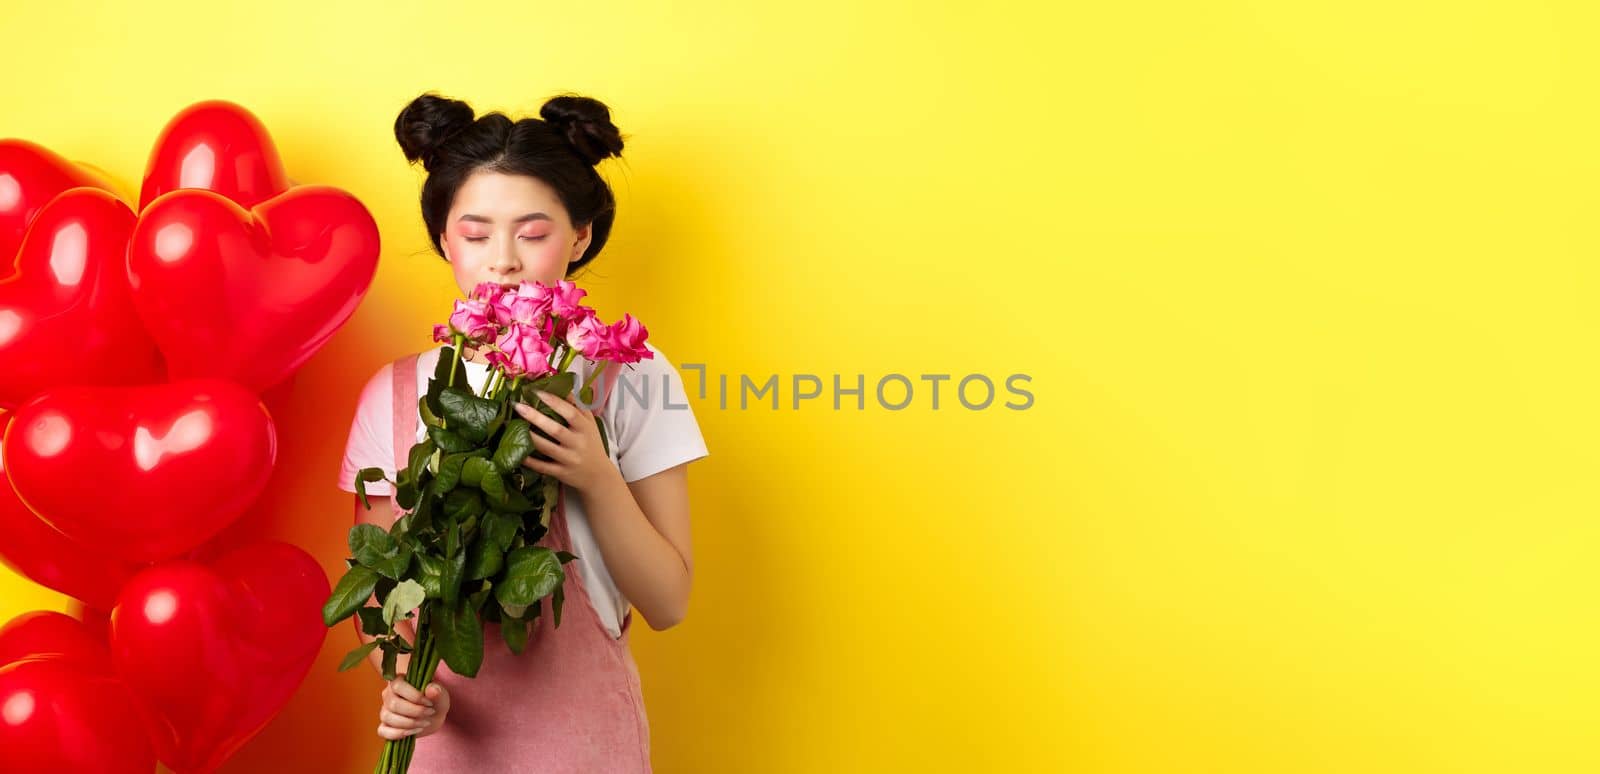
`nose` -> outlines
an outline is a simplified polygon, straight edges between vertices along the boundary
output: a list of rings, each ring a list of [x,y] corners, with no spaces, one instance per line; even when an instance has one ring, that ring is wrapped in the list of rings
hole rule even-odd
[[[520,260],[517,255],[515,240],[497,240],[498,244],[491,259],[490,269],[494,274],[504,276],[511,275],[521,270]]]

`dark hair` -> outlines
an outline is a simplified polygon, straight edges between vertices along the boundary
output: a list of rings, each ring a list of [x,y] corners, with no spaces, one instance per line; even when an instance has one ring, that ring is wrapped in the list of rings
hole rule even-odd
[[[476,117],[470,105],[429,92],[414,99],[397,116],[394,129],[397,140],[408,161],[421,161],[428,175],[421,192],[421,214],[436,252],[444,257],[439,238],[458,188],[472,173],[482,170],[534,176],[555,190],[577,228],[590,223],[593,235],[585,253],[568,267],[567,276],[588,263],[605,245],[614,221],[616,204],[612,191],[594,167],[605,158],[622,155],[623,139],[603,102],[577,95],[553,96],[540,108],[540,118],[513,120],[498,111]]]

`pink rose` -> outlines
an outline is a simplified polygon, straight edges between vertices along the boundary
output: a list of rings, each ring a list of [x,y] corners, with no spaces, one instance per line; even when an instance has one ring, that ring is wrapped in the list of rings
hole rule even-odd
[[[473,299],[483,301],[491,305],[495,304],[507,292],[504,287],[497,283],[493,282],[484,282],[477,285],[469,297]]]
[[[560,280],[554,288],[550,289],[551,303],[551,313],[564,319],[575,319],[580,316],[580,309],[586,308],[581,306],[580,302],[587,292],[568,280]]]
[[[507,293],[498,300],[507,325],[515,323],[533,328],[542,328],[545,319],[550,312],[550,289],[533,281],[524,281],[514,293]]]
[[[541,328],[549,310],[549,296],[542,297],[519,294],[508,294],[500,299],[499,306],[502,318],[507,325],[515,324],[533,328]]]
[[[623,318],[609,327],[610,352],[607,359],[623,364],[637,362],[643,359],[653,359],[654,355],[645,345],[649,333],[644,325],[630,315],[625,313]]]
[[[456,300],[454,310],[449,319],[449,325],[455,331],[474,341],[486,341],[492,339],[498,332],[498,326],[492,318],[488,303],[480,300]]]
[[[592,361],[598,361],[606,358],[610,348],[609,328],[593,314],[591,309],[588,313],[575,320],[568,326],[565,338],[566,343],[574,350],[579,352],[584,357]]]
[[[443,343],[451,343],[453,340],[453,333],[451,329],[448,325],[438,324],[433,327],[433,341]]]
[[[509,376],[529,375],[537,377],[552,373],[555,369],[547,362],[553,350],[538,329],[513,323],[496,341],[499,351],[491,354],[497,356],[490,359],[490,363],[498,365]]]

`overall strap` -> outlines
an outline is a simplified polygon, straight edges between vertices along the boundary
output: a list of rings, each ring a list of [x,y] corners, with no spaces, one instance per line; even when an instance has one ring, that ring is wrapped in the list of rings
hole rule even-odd
[[[412,354],[395,361],[393,365],[393,410],[392,427],[396,477],[408,466],[411,447],[416,443],[416,434],[419,421],[417,378],[418,354]]]
[[[605,372],[601,380],[602,386],[598,403],[593,413],[599,414],[604,411],[608,403],[619,373],[623,369],[612,362],[606,361],[603,366]]]

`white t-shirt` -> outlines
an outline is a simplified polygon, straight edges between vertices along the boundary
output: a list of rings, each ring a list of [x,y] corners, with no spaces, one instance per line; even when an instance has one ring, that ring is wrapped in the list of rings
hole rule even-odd
[[[655,357],[622,367],[602,416],[607,430],[611,458],[629,483],[677,465],[707,456],[708,451],[689,403],[680,374],[659,349],[646,342]],[[361,468],[380,467],[391,481],[396,477],[393,447],[393,363],[382,366],[363,388],[350,430],[338,480],[340,489],[354,493],[356,475]],[[570,488],[563,493],[569,531],[583,581],[599,617],[614,638],[620,637],[622,622],[631,605],[612,581],[580,499]],[[424,395],[444,345],[419,354],[417,395]],[[489,365],[462,361],[474,392],[481,390],[489,373]],[[574,393],[588,377],[595,366],[579,355],[569,369],[576,374]],[[366,484],[366,491],[373,495],[393,495],[393,486],[386,480]],[[419,417],[416,442],[425,439],[426,430]],[[598,392],[603,376],[594,381]]]

